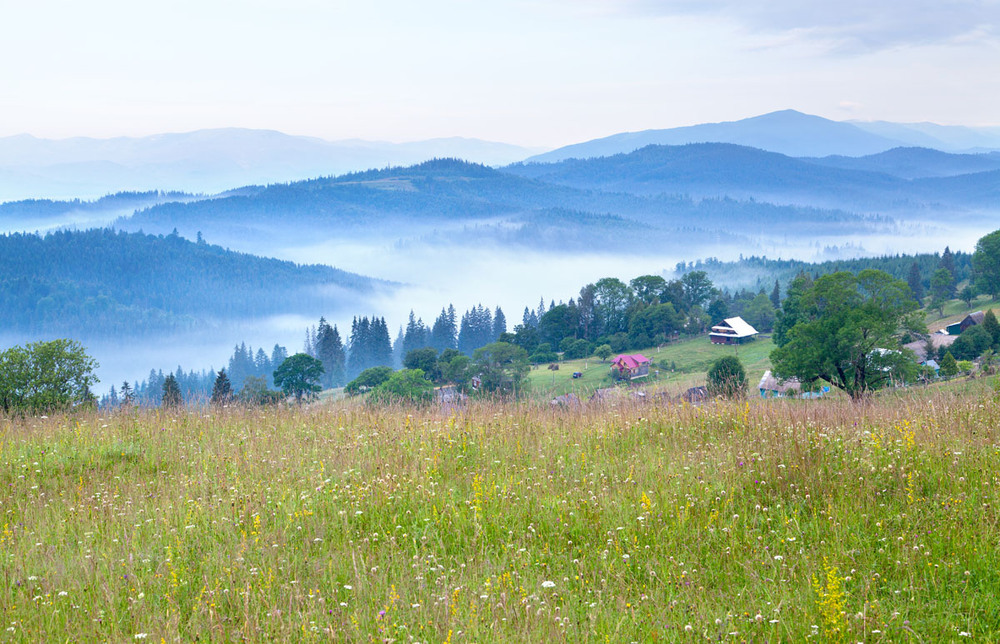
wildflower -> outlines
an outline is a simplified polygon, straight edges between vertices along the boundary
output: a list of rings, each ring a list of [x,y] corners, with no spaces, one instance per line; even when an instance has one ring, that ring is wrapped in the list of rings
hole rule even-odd
[[[693,627],[689,624],[688,624],[684,626],[686,632],[691,632],[693,631]]]
[[[542,582],[541,586],[544,588],[552,588],[556,586],[556,585],[554,581],[547,580]]]
[[[145,639],[149,636],[148,635],[147,633],[138,633],[134,635],[134,639],[139,640]]]

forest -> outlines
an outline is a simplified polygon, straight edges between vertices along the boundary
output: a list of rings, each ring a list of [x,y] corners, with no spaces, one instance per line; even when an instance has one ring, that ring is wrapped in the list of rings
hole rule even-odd
[[[206,328],[215,320],[262,316],[278,312],[311,311],[342,298],[350,299],[386,283],[323,265],[303,265],[236,252],[200,240],[192,243],[176,234],[151,235],[94,229],[82,232],[62,231],[45,234],[12,234],[0,236],[0,324],[6,331],[84,335],[142,336],[148,333]]]

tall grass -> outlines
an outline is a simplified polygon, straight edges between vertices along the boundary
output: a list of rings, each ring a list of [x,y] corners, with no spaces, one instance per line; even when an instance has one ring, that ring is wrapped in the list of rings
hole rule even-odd
[[[254,640],[417,641],[666,641],[703,639],[749,641],[948,641],[970,635],[983,642],[1000,639],[1000,532],[997,525],[1000,399],[981,382],[965,391],[887,397],[860,407],[843,400],[712,403],[701,407],[630,403],[563,411],[540,405],[475,404],[457,413],[339,403],[299,409],[145,412],[3,420],[0,449],[0,577],[1,637],[11,641]]]

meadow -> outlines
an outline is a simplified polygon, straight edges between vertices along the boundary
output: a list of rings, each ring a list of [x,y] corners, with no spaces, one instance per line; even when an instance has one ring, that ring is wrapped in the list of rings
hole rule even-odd
[[[0,585],[0,641],[308,641],[391,642],[700,641],[800,642],[995,641],[1000,638],[1000,531],[998,525],[1000,390],[989,378],[880,396],[860,406],[843,399],[712,402],[701,406],[627,402],[560,411],[544,403],[475,403],[461,410],[374,408],[352,400],[290,409],[191,409],[174,413],[132,411],[0,420]]]
[[[707,334],[668,343],[658,347],[631,350],[626,353],[639,353],[651,359],[653,366],[650,376],[639,381],[643,385],[652,384],[676,396],[688,388],[705,384],[707,373],[713,362],[726,355],[736,355],[744,366],[751,391],[755,388],[766,370],[771,368],[769,355],[775,347],[769,336],[763,336],[756,340],[740,346],[715,345],[710,342]],[[617,386],[610,374],[610,360],[604,361],[594,357],[559,362],[559,371],[551,371],[546,364],[534,366],[528,375],[530,393],[539,399],[550,400],[555,396],[574,393],[583,398],[589,397],[596,389]],[[581,372],[582,378],[572,379],[573,372]]]

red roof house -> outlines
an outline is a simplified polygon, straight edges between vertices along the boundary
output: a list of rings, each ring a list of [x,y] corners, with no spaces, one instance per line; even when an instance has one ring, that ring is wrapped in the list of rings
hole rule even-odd
[[[612,373],[615,378],[621,380],[630,380],[648,376],[651,360],[640,354],[621,354],[614,359],[611,364]]]

